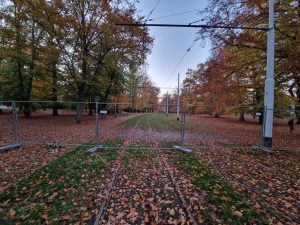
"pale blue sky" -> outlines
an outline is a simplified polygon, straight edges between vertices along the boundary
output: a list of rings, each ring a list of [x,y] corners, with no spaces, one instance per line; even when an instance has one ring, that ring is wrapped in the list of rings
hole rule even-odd
[[[180,73],[181,77],[181,82],[184,78],[186,73],[189,68],[196,68],[197,64],[205,61],[209,55],[209,51],[210,47],[208,43],[204,48],[200,46],[201,41],[197,42],[191,50],[187,54],[177,69],[170,75],[176,65],[183,56],[188,48],[192,45],[196,37],[196,28],[179,28],[157,27],[150,27],[150,34],[155,38],[152,54],[148,56],[148,62],[149,66],[148,73],[157,86],[170,87],[177,87],[177,74]],[[177,13],[199,9],[205,9],[207,0],[162,0],[149,18],[152,19]],[[152,21],[148,23],[163,23],[188,24],[199,19],[196,11],[189,13],[167,18]],[[139,14],[147,16],[154,7],[158,1],[156,0],[140,0],[137,6],[139,10]],[[166,90],[162,90],[164,93]]]

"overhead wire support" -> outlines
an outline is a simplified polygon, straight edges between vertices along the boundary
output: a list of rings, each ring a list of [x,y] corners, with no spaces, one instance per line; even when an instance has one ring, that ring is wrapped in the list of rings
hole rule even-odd
[[[154,10],[156,9],[159,4],[161,0],[158,0],[156,4],[152,10],[151,10],[146,19],[144,23],[145,25],[146,21],[148,21],[149,17],[153,14]]]
[[[194,46],[197,42],[199,39],[195,39],[197,40],[194,40],[192,45],[186,50],[184,54],[180,59],[173,70],[172,71],[169,75],[167,79],[163,84],[163,85],[167,84],[167,83],[173,74],[182,62],[186,56]]]
[[[200,11],[200,9],[195,9],[197,10],[192,10],[181,12],[168,15],[164,16],[157,17],[155,18],[151,18],[144,21],[141,21],[144,23],[149,21],[153,21],[163,19],[177,16],[193,12],[197,12],[195,11],[202,13],[205,11]]]
[[[124,26],[143,27],[167,27],[186,28],[198,28],[217,29],[230,29],[249,30],[268,31],[269,29],[270,28],[264,27],[257,27],[239,26],[221,25],[215,25],[197,24],[191,24],[193,23],[187,24],[166,24],[140,23],[115,23],[115,25],[120,26]]]

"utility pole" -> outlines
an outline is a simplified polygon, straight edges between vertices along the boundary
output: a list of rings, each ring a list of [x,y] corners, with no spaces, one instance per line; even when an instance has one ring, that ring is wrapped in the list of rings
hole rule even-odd
[[[177,95],[177,121],[179,121],[179,117],[180,103],[180,98],[179,94],[180,96],[179,85],[180,79],[180,75],[178,72],[178,80]]]
[[[274,100],[274,90],[275,86],[274,75],[274,69],[275,47],[275,38],[274,15],[274,10],[275,0],[269,0],[269,26],[268,35],[267,58],[267,74],[265,83],[264,106],[264,120],[263,127],[262,148],[271,148],[272,146],[273,123]]]
[[[166,113],[167,117],[169,113],[169,109],[168,96],[168,90],[167,92],[166,105]]]

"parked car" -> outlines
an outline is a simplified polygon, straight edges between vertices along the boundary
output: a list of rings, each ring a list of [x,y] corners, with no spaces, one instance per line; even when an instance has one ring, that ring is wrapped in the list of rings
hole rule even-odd
[[[8,113],[12,113],[12,108],[13,107],[9,106],[0,105],[0,112],[1,114]]]

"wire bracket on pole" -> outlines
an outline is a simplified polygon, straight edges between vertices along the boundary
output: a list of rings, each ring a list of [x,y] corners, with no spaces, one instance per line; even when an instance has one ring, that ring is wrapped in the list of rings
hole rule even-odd
[[[16,107],[15,101],[12,101],[12,107],[13,127],[13,140],[14,144],[4,146],[0,147],[0,152],[4,152],[10,150],[22,147],[23,146],[20,142],[19,144],[19,128],[18,117]]]

